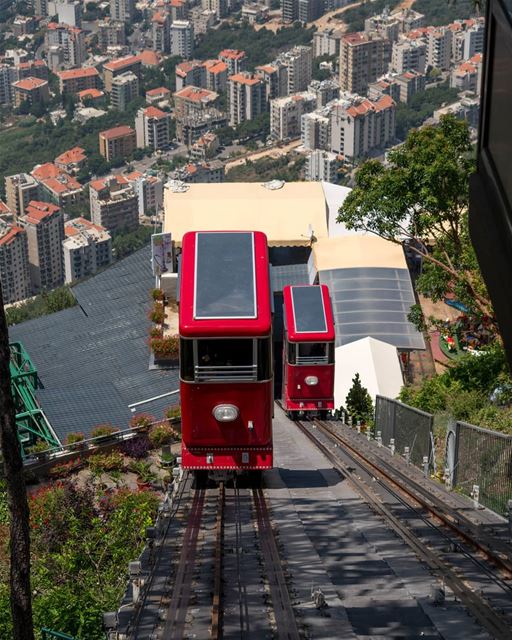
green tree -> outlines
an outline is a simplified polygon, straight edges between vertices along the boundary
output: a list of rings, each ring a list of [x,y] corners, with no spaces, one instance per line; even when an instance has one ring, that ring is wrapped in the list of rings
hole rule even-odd
[[[346,397],[345,403],[347,411],[353,420],[360,420],[363,422],[367,422],[373,418],[373,403],[370,395],[367,389],[362,386],[359,373],[356,373],[352,381],[352,386]]]
[[[417,291],[435,301],[442,300],[449,292],[465,304],[476,317],[494,317],[492,308],[469,237],[467,219],[469,192],[468,178],[475,166],[467,123],[445,115],[438,126],[430,126],[411,132],[403,145],[389,153],[387,167],[375,160],[365,162],[356,174],[356,185],[340,209],[338,220],[349,228],[368,231],[396,244],[407,243],[410,250],[423,261],[422,273],[416,281]]]

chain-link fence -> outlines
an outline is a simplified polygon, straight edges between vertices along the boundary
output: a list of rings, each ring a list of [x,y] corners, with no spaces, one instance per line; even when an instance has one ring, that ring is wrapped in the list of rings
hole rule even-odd
[[[507,503],[512,497],[512,436],[503,434],[459,421],[455,423],[455,438],[452,464],[453,468],[452,479],[454,486],[467,495],[472,495],[474,485],[479,486],[479,502],[494,511],[503,514],[507,514]]]
[[[422,466],[424,456],[428,457],[429,462],[431,458],[431,451],[433,419],[432,415],[392,399],[377,395],[376,400],[375,423],[375,432],[381,432],[382,441],[385,446],[389,446],[390,440],[394,439],[396,451],[403,455],[405,447],[409,447],[410,461],[417,466]]]

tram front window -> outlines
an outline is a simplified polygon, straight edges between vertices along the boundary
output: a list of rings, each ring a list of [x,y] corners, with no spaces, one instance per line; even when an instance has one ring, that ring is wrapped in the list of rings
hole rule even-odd
[[[252,339],[207,339],[207,340],[197,340],[197,365],[200,367],[231,367],[252,366],[254,358]]]

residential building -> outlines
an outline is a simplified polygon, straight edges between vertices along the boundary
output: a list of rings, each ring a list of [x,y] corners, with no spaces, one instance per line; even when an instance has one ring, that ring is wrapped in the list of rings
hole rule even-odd
[[[57,168],[67,173],[78,173],[84,166],[87,160],[87,156],[83,148],[76,146],[61,154],[55,158],[54,163]]]
[[[312,79],[312,47],[299,45],[290,50],[278,55],[277,62],[286,67],[288,71],[287,78],[287,87],[288,95],[301,91],[305,91]]]
[[[302,22],[304,24],[312,21],[320,17],[326,11],[325,2],[324,0],[281,0],[281,4],[283,21],[288,23],[298,21]]]
[[[5,222],[11,223],[14,219],[12,211],[9,208],[0,198],[0,221]]]
[[[218,136],[210,130],[203,135],[191,146],[190,153],[195,160],[205,161],[214,157],[218,150],[220,144]]]
[[[248,72],[243,72],[230,76],[228,80],[229,122],[230,126],[236,126],[247,120],[251,120],[266,111],[266,88],[262,79]]]
[[[172,56],[179,56],[186,59],[191,58],[194,45],[194,32],[192,23],[187,20],[176,20],[171,25],[170,29],[171,43],[171,47],[170,51]]]
[[[110,162],[119,158],[125,158],[131,156],[136,148],[136,135],[135,130],[128,126],[122,125],[99,133],[99,151],[100,155]]]
[[[267,102],[273,99],[286,96],[288,95],[288,67],[280,62],[274,61],[273,63],[259,66],[255,69],[257,75],[262,79],[265,84],[266,90],[266,98]]]
[[[426,67],[427,43],[422,40],[402,39],[393,43],[391,61],[391,70],[399,73],[403,73],[407,71],[416,71],[420,73],[425,73]]]
[[[92,66],[87,68],[77,69],[55,72],[59,80],[59,88],[61,93],[68,93],[75,94],[88,89],[99,89],[100,77],[98,70]]]
[[[315,94],[317,101],[317,108],[324,106],[328,103],[338,98],[340,94],[339,84],[333,80],[327,79],[322,81],[316,80],[312,80],[308,87],[307,92]]]
[[[188,183],[219,183],[224,181],[225,173],[224,165],[219,160],[213,160],[209,162],[195,163],[190,163],[173,174],[173,177]]]
[[[75,27],[81,27],[82,17],[82,3],[78,0],[67,0],[63,1],[54,2],[58,21],[58,22]]]
[[[397,41],[401,30],[399,21],[394,14],[390,14],[389,7],[385,7],[382,13],[366,18],[364,24],[364,31],[369,34],[373,33],[392,42]]]
[[[315,94],[304,92],[285,97],[272,100],[270,104],[270,130],[272,138],[279,140],[284,140],[298,138],[301,134],[301,118],[303,114],[313,111],[317,106],[317,99]]]
[[[478,128],[479,119],[480,99],[471,92],[462,92],[458,101],[434,111],[433,118],[433,122],[439,122],[442,116],[447,114],[451,114],[460,119],[466,120],[469,126],[474,129]]]
[[[128,23],[132,23],[134,18],[135,10],[135,0],[110,0],[110,15],[113,20],[126,22]]]
[[[13,97],[12,82],[15,82],[18,78],[15,68],[6,64],[0,64],[0,105],[8,105],[12,103]]]
[[[427,66],[441,70],[447,70],[450,68],[451,60],[452,38],[452,31],[447,27],[439,27],[427,31]]]
[[[423,26],[425,17],[424,15],[410,8],[406,8],[393,13],[393,17],[399,22],[400,28],[400,33],[406,33],[412,30],[417,29]]]
[[[31,61],[20,63],[14,69],[16,77],[15,79],[18,80],[24,79],[30,77],[38,78],[44,80],[48,80],[48,67],[44,60],[31,60]]]
[[[83,278],[94,274],[100,269],[106,267],[112,263],[112,238],[106,229],[87,220],[83,216],[67,222],[64,228],[65,238],[62,243],[64,266],[64,275],[65,283],[71,283]]]
[[[471,91],[480,96],[480,91],[482,68],[482,54],[479,53],[474,55],[470,60],[463,62],[452,71],[450,78],[450,87],[458,89],[460,91]]]
[[[190,86],[206,88],[206,67],[202,61],[194,60],[180,62],[175,68],[176,84],[176,90],[179,91],[188,86]]]
[[[171,18],[168,12],[158,11],[152,15],[152,41],[154,50],[163,53],[169,53],[171,49]]]
[[[4,304],[10,304],[28,298],[31,294],[31,286],[29,273],[27,232],[20,226],[0,221],[0,284]]]
[[[240,73],[246,70],[247,66],[246,54],[244,50],[224,49],[219,54],[219,59],[223,62],[227,64],[228,68],[227,72],[228,76]]]
[[[330,151],[343,155],[345,160],[352,162],[367,155],[374,150],[382,150],[395,139],[395,104],[392,98],[386,94],[376,101],[352,95],[345,95],[337,101],[330,104],[331,136]]]
[[[339,176],[339,170],[342,164],[342,158],[338,155],[328,151],[318,149],[310,152],[306,157],[305,174],[306,181],[323,181],[337,184]]]
[[[176,121],[176,137],[179,142],[189,147],[207,133],[220,128],[226,127],[228,122],[226,114],[214,108],[210,108],[199,114],[184,117]]]
[[[50,290],[62,285],[64,281],[64,270],[63,265],[62,242],[64,238],[64,220],[62,211],[55,204],[33,200],[28,203],[24,216],[19,220],[27,233],[29,269],[31,284],[33,293]]]
[[[170,141],[170,123],[171,117],[169,113],[163,111],[153,106],[138,110],[135,124],[137,147],[142,148],[148,147],[154,150],[168,148]]]
[[[301,141],[304,148],[312,150],[319,149],[326,150],[330,150],[330,110],[327,106],[311,113],[304,114],[301,119]]]
[[[247,22],[252,25],[256,24],[260,22],[264,22],[268,18],[269,12],[269,7],[266,5],[254,2],[256,3],[244,4],[241,10],[241,18]]]
[[[206,88],[212,91],[219,92],[223,92],[227,90],[228,67],[226,63],[219,60],[208,60],[203,63],[205,70]]]
[[[164,87],[161,87],[146,91],[145,95],[146,103],[150,105],[158,104],[164,102],[169,103],[171,96],[171,92],[169,88]]]
[[[103,101],[104,96],[105,96],[104,92],[98,89],[84,89],[86,90],[80,91],[76,94],[79,101],[79,105],[84,106],[88,104],[95,105]]]
[[[39,185],[32,175],[25,173],[21,173],[5,177],[5,183],[6,203],[9,210],[12,211],[15,220],[24,215],[26,207],[30,201],[39,199]]]
[[[313,57],[327,56],[334,56],[339,57],[341,39],[344,33],[342,29],[326,28],[325,29],[316,31],[313,36]]]
[[[219,20],[227,16],[228,12],[228,0],[202,0],[201,3],[203,10],[212,11],[214,12],[217,20]]]
[[[412,71],[408,71],[402,74],[389,74],[383,77],[374,83],[371,83],[368,88],[368,96],[370,100],[377,100],[384,95],[390,95],[395,102],[401,102],[408,104],[416,93],[425,90],[426,82],[426,76],[417,72]]]
[[[54,22],[50,22],[45,33],[45,45],[47,50],[52,52],[52,56],[49,56],[48,61],[51,70],[55,72],[63,68],[77,68],[83,66],[87,56],[85,41],[85,34],[80,28]]]
[[[119,111],[124,111],[130,102],[138,97],[139,97],[139,77],[130,71],[129,71],[116,76],[112,79],[111,98],[111,104],[113,108]]]
[[[174,93],[175,119],[179,120],[192,115],[198,115],[206,110],[216,106],[219,97],[217,93],[206,89],[193,86],[188,86]]]
[[[138,205],[139,219],[141,220],[145,217],[150,217],[155,215],[162,211],[163,207],[163,182],[159,177],[142,174],[141,172],[135,171],[124,176],[128,182],[132,185],[138,198]]]
[[[484,46],[484,40],[485,22],[484,18],[463,20],[453,23],[448,26],[452,33],[452,62],[458,62],[469,59],[478,53],[482,53]]]
[[[130,72],[137,76],[140,81],[141,73],[141,57],[137,55],[129,55],[104,64],[103,67],[103,76],[105,91],[110,93],[112,90],[112,83],[114,78],[126,73]]]
[[[217,20],[216,15],[214,11],[204,10],[200,7],[195,6],[189,12],[189,18],[192,23],[195,35],[206,34],[214,25]]]
[[[389,40],[359,32],[344,35],[341,40],[340,55],[340,90],[363,95],[369,83],[373,82],[387,71],[391,55],[391,44]]]
[[[126,44],[125,27],[125,23],[122,21],[118,21],[110,19],[105,19],[97,22],[97,27],[98,47],[104,54],[109,47],[118,46],[122,46]]]
[[[17,15],[12,24],[12,28],[13,32],[16,37],[20,37],[32,34],[36,31],[37,21],[34,16],[25,16]]]
[[[30,105],[43,104],[48,102],[50,97],[49,92],[48,81],[37,78],[28,77],[22,80],[12,83],[12,87],[14,94],[14,106],[19,108],[22,104],[27,103]]]
[[[64,210],[69,207],[84,202],[84,188],[76,179],[52,163],[45,163],[40,165],[36,165],[30,174],[38,181],[40,187],[39,192],[41,199],[54,204]]]
[[[89,186],[91,220],[94,224],[102,226],[110,232],[115,232],[121,230],[132,231],[137,229],[139,216],[138,198],[132,185],[122,176],[113,176],[92,181]]]
[[[48,1],[46,0],[34,0],[33,4],[35,16],[42,17],[48,16]]]

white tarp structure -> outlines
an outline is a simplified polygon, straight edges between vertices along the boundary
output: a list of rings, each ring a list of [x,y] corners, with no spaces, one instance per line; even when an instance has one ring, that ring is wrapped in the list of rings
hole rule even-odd
[[[362,384],[368,391],[374,403],[376,395],[382,395],[394,399],[398,394],[403,384],[403,379],[397,349],[392,345],[370,337],[361,339],[335,348],[335,407],[345,406],[346,397],[352,385],[352,381],[356,373],[359,373]]]

